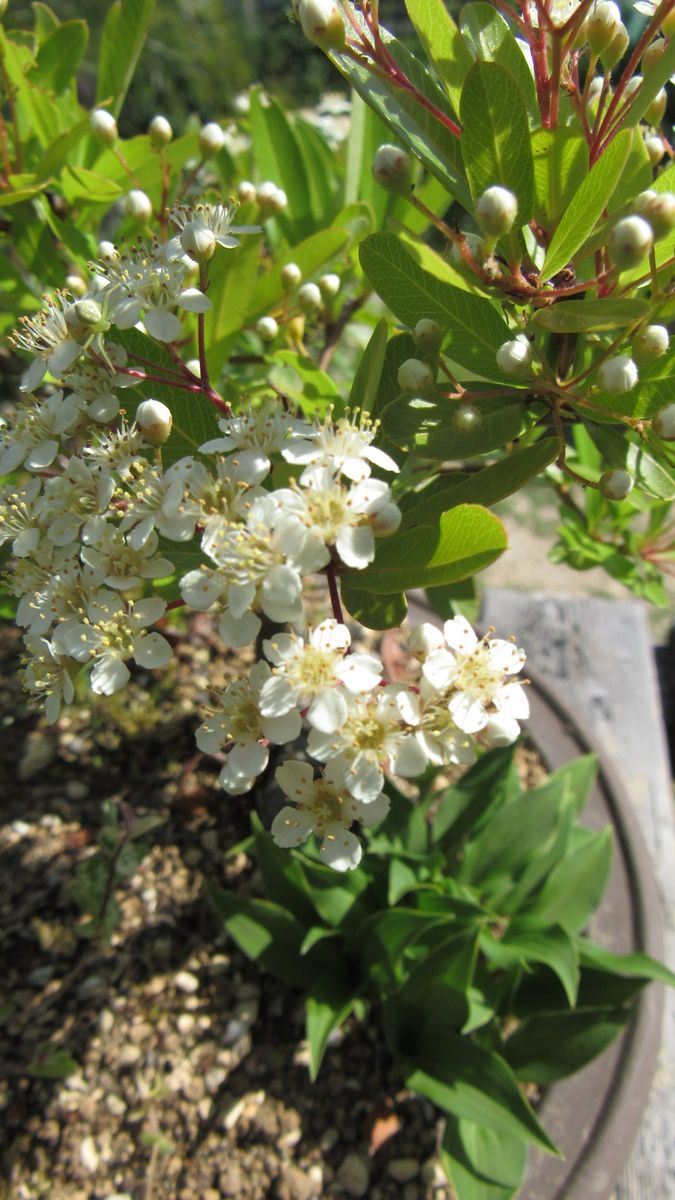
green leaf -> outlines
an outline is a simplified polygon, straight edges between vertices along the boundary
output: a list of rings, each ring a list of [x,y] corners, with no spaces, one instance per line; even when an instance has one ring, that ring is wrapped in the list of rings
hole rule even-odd
[[[65,89],[74,77],[86,50],[89,36],[89,32],[86,22],[82,20],[71,20],[59,25],[43,42],[37,54],[37,68],[32,76],[39,85],[60,93]]]
[[[383,232],[371,235],[360,246],[360,261],[365,274],[377,292],[398,318],[412,328],[421,318],[435,319],[448,335],[447,351],[453,360],[475,372],[493,377],[497,371],[495,357],[498,348],[509,336],[508,326],[490,301],[444,283],[421,268],[410,252],[394,234]]]
[[[554,834],[559,813],[564,800],[565,786],[562,780],[549,780],[541,787],[527,791],[504,806],[471,838],[465,849],[457,877],[474,885],[486,883],[492,875],[511,876],[526,866],[531,856],[546,845],[547,840]],[[556,914],[546,911],[552,923],[559,919]]]
[[[486,932],[481,935],[481,949],[493,965],[507,968],[518,964],[526,967],[531,962],[544,964],[552,969],[562,983],[570,1008],[575,1006],[579,980],[579,957],[571,938],[560,926],[552,925],[546,928],[535,927],[528,923],[526,918],[515,918],[509,925],[502,939],[498,939]]]
[[[520,1080],[541,1084],[548,1084],[565,1077],[580,1069],[605,1049],[621,1031],[630,1014],[625,1008],[610,1008],[579,1012],[568,1012],[526,1019],[502,1046],[502,1054]]]
[[[306,1019],[306,1031],[310,1052],[310,1076],[313,1082],[316,1079],[331,1032],[342,1024],[352,1009],[354,1002],[351,988],[348,983],[335,976],[335,970],[327,970],[318,976],[311,985],[305,1001]]]
[[[627,470],[633,477],[637,486],[642,490],[659,499],[668,500],[675,498],[675,469],[662,464],[646,450],[644,444],[636,435],[617,431],[608,427],[588,423],[588,430],[594,442],[609,465],[614,468]]]
[[[14,99],[17,113],[22,115],[31,135],[34,134],[43,149],[47,148],[62,132],[60,111],[53,99],[49,96],[32,81],[29,73],[34,66],[35,60],[29,49],[9,40],[2,25],[0,25],[0,58],[6,80],[15,88]]]
[[[71,128],[61,133],[39,158],[35,167],[36,177],[41,180],[46,180],[52,175],[59,173],[72,155],[79,144],[89,131],[89,117],[87,114]]]
[[[75,1061],[66,1048],[52,1042],[41,1042],[35,1048],[32,1059],[26,1069],[26,1073],[35,1077],[47,1079],[56,1079],[65,1078],[79,1069],[79,1064]]]
[[[344,190],[344,200],[347,205],[361,200],[369,205],[375,219],[374,227],[380,229],[393,200],[391,196],[374,178],[372,171],[373,160],[378,147],[389,140],[389,130],[377,114],[357,92],[353,92],[349,135],[346,148],[346,156]]]
[[[399,982],[404,973],[401,967],[401,960],[406,951],[414,947],[417,941],[434,928],[450,928],[453,915],[421,912],[409,907],[393,907],[375,913],[361,924],[355,931],[356,948],[359,953],[363,972],[385,993],[391,983]]]
[[[396,1003],[414,1013],[413,1044],[417,1044],[418,1034],[423,1040],[433,1030],[445,1031],[452,1029],[459,1031],[467,1020],[469,1008],[466,992],[472,983],[478,952],[479,928],[473,927],[445,931],[441,928],[435,931],[443,939],[410,970],[409,978],[398,991]]]
[[[629,155],[633,136],[632,132],[627,130],[617,136],[602,156],[593,166],[581,184],[564,213],[549,245],[541,272],[541,279],[549,279],[570,262],[576,252],[592,231],[616,187]]]
[[[460,29],[467,45],[477,60],[497,63],[511,75],[525,101],[527,109],[538,125],[540,119],[539,106],[537,101],[532,72],[506,21],[491,5],[482,2],[465,5],[460,12]]]
[[[353,409],[357,408],[367,413],[372,410],[377,394],[383,369],[388,337],[387,322],[385,318],[380,318],[360,359],[349,395],[349,406]]]
[[[310,190],[310,205],[314,222],[322,227],[330,222],[339,204],[339,193],[342,182],[337,170],[334,149],[330,146],[316,127],[296,117],[293,130],[302,158]]]
[[[590,753],[579,757],[559,768],[549,776],[549,781],[562,781],[565,791],[565,797],[569,799],[573,806],[575,815],[580,815],[586,806],[594,788],[598,770],[598,762],[596,754]]]
[[[100,203],[108,205],[114,203],[122,194],[122,187],[97,172],[81,166],[67,165],[61,173],[59,182],[65,200],[69,203],[82,202],[96,204]]]
[[[387,344],[382,372],[371,415],[376,418],[380,419],[384,409],[394,398],[400,394],[400,387],[398,383],[398,370],[402,363],[418,353],[413,336],[409,333],[401,333],[392,337]],[[385,449],[389,451],[389,445],[385,444]]]
[[[585,841],[562,860],[552,871],[532,905],[529,911],[540,919],[560,924],[567,932],[574,933],[584,926],[602,898],[610,872],[612,856],[612,831],[608,828],[600,832],[589,834]]]
[[[481,818],[486,819],[504,803],[520,793],[519,778],[513,762],[515,744],[502,748],[494,749],[485,754],[454,784],[441,797],[432,825],[431,836],[433,844],[440,844],[447,850],[459,841],[469,829],[480,824]]]
[[[553,1154],[557,1154],[556,1148],[539,1123],[533,1111],[521,1093],[515,1076],[503,1058],[451,1033],[435,1036],[433,1052],[417,1056],[417,1064],[407,1077],[405,1086],[425,1096],[445,1111],[457,1117],[473,1121],[497,1132],[532,1142]]]
[[[345,579],[358,590],[370,590],[381,596],[420,587],[437,586],[467,577],[494,561],[506,547],[507,539],[503,524],[492,514],[476,505],[461,505],[442,515],[437,526],[422,526],[378,541],[374,562],[364,570],[346,572]]]
[[[261,240],[260,236],[248,235],[239,247],[225,251],[211,262],[209,277],[209,297],[213,307],[208,313],[205,323],[205,335],[207,354],[210,368],[216,378],[227,360],[231,339],[246,324],[251,322],[250,311],[255,304],[254,300],[260,264]]]
[[[659,91],[668,81],[675,71],[675,40],[671,37],[662,54],[656,62],[652,64],[637,93],[625,110],[614,128],[616,132],[628,126],[635,126]],[[650,181],[649,187],[653,186]]]
[[[336,927],[346,923],[348,918],[351,923],[362,918],[372,908],[375,901],[369,890],[371,886],[371,878],[364,866],[340,875],[331,868],[303,857],[302,865],[312,903],[318,915],[327,925]]]
[[[340,586],[341,599],[349,614],[365,628],[375,630],[384,630],[400,627],[407,614],[407,600],[402,592],[389,595],[373,595],[369,592],[360,590],[342,578]]]
[[[639,977],[646,981],[650,980],[664,983],[670,986],[675,986],[675,974],[662,964],[650,956],[639,951],[621,955],[615,954],[603,947],[598,946],[584,938],[578,938],[581,965],[596,968],[600,971],[615,974]]]
[[[288,984],[302,986],[310,986],[317,973],[317,964],[300,954],[306,928],[280,906],[265,900],[241,898],[213,885],[208,885],[206,891],[209,899],[230,935],[247,957]]]
[[[535,218],[551,235],[588,173],[588,151],[586,141],[581,133],[570,127],[560,126],[554,129],[537,129],[531,134],[535,193]]]
[[[424,806],[411,800],[400,792],[391,782],[387,781],[385,785],[385,791],[390,801],[389,814],[372,830],[367,830],[369,853],[380,854],[390,859],[392,855],[411,856],[425,856],[429,845],[429,827]]]
[[[300,147],[290,123],[283,110],[277,102],[268,98],[263,107],[261,89],[254,88],[250,96],[250,121],[256,162],[262,178],[272,180],[284,189],[288,198],[288,210],[277,218],[292,244],[296,243],[311,232],[314,223],[311,211],[311,193]]]
[[[534,197],[534,174],[525,102],[511,75],[495,62],[478,62],[469,71],[463,88],[460,113],[463,129],[461,146],[464,164],[474,200],[478,199],[488,187],[497,184],[509,188],[518,199],[518,225],[525,225],[531,220]]]
[[[261,316],[270,314],[281,304],[284,294],[281,277],[283,268],[289,262],[297,263],[306,279],[311,277],[335,257],[345,247],[349,237],[349,231],[341,220],[342,214],[338,214],[334,226],[312,235],[304,241],[278,254],[271,270],[256,280],[252,296],[246,300],[245,321],[235,315],[239,310],[238,304],[232,316],[228,317],[228,305],[237,300],[235,280],[230,288],[231,294],[223,302],[223,312],[227,333],[240,328],[243,323],[252,324]],[[255,238],[257,255],[259,256],[259,240]],[[251,239],[247,237],[238,254]]]
[[[254,811],[250,819],[254,833],[254,850],[256,863],[260,870],[265,884],[266,894],[272,901],[285,909],[305,926],[312,925],[315,919],[315,914],[301,865],[285,850],[277,846],[270,835],[263,827],[257,815]]]
[[[108,12],[102,32],[99,55],[96,100],[98,104],[110,101],[109,110],[118,117],[135,71],[155,10],[155,0],[115,0]]]
[[[636,299],[606,297],[601,300],[568,300],[563,303],[557,303],[535,312],[533,319],[536,324],[548,330],[561,333],[568,332],[597,332],[625,328],[638,322],[649,315],[653,306],[647,301]]]
[[[496,1132],[476,1123],[464,1120],[452,1120],[447,1122],[440,1152],[441,1163],[449,1178],[459,1200],[511,1200],[518,1190],[523,1178],[527,1161],[527,1148],[524,1140]]]
[[[527,482],[541,472],[559,453],[559,442],[553,438],[544,438],[531,446],[515,450],[502,460],[470,475],[454,479],[452,474],[445,478],[443,488],[427,498],[422,490],[417,502],[406,508],[403,521],[403,528],[429,523],[445,511],[460,503],[478,503],[488,507],[519,490]]]
[[[473,61],[472,57],[456,24],[448,12],[442,0],[406,0],[406,8],[410,19],[430,61],[446,90],[454,109],[458,114],[462,86]]]
[[[504,388],[503,399],[496,398],[482,399],[477,392],[472,398],[472,404],[480,413],[482,421],[474,431],[457,430],[453,417],[457,403],[444,399],[401,397],[386,406],[381,415],[384,434],[396,445],[403,449],[413,449],[425,458],[441,460],[465,460],[502,448],[522,434],[526,420],[526,409],[523,401],[514,402],[514,394]]]
[[[310,358],[295,351],[285,350],[278,350],[274,352],[272,368],[268,376],[269,382],[283,392],[300,407],[304,416],[310,420],[315,416],[323,417],[329,407],[333,408],[338,416],[342,406],[341,396],[331,377],[325,372]],[[292,473],[296,478],[299,472],[297,468]]]

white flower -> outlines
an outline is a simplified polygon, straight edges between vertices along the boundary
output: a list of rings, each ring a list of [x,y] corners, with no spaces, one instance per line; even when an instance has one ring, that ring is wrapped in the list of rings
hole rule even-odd
[[[141,451],[147,446],[141,430],[134,424],[130,426],[123,420],[118,428],[107,431],[96,431],[95,441],[84,447],[82,452],[84,457],[94,463],[105,467],[123,477],[127,476],[132,465],[138,461]]]
[[[326,864],[339,871],[354,869],[361,860],[362,848],[357,838],[350,830],[352,823],[358,821],[365,825],[371,825],[385,818],[389,808],[388,798],[382,792],[369,804],[361,803],[348,793],[340,783],[332,764],[328,764],[321,778],[314,779],[312,768],[307,763],[289,760],[281,765],[275,773],[275,778],[288,798],[295,803],[283,807],[274,820],[271,829],[272,836],[277,845],[287,848],[299,846],[312,834],[321,839],[320,856]]]
[[[371,444],[378,430],[378,422],[372,422],[368,416],[357,411],[333,422],[331,412],[326,419],[309,428],[304,437],[295,439],[287,446],[281,446],[282,456],[290,463],[306,465],[317,464],[323,467],[329,467],[353,481],[360,482],[370,476],[372,464],[386,471],[398,472],[399,468],[396,462],[382,450]]]
[[[430,763],[437,766],[449,764],[471,765],[476,759],[474,738],[458,727],[453,718],[444,699],[423,677],[420,684],[419,722],[414,735]],[[520,731],[516,722],[517,736]]]
[[[52,645],[44,638],[29,634],[24,637],[24,643],[28,654],[23,663],[22,681],[27,690],[37,696],[44,705],[45,715],[48,722],[52,723],[57,720],[63,703],[70,704],[74,698],[74,687],[65,662],[55,653]]]
[[[175,226],[181,231],[175,240],[181,243],[181,234],[189,228],[191,240],[199,242],[199,238],[210,237],[214,243],[224,248],[233,248],[240,245],[239,236],[262,232],[261,227],[253,225],[233,226],[232,222],[240,206],[236,201],[226,205],[203,203],[190,206],[177,205],[171,210],[170,217]],[[180,252],[194,253],[189,246],[182,242]]]
[[[64,400],[62,392],[55,392],[43,401],[24,405],[18,410],[11,431],[3,432],[0,444],[0,475],[10,473],[22,464],[30,471],[39,471],[51,465],[59,450],[61,436],[72,432],[80,420],[80,412],[76,405],[69,400]]]
[[[172,655],[171,647],[164,637],[156,632],[148,634],[143,631],[161,619],[166,610],[166,603],[157,597],[125,604],[119,596],[101,590],[87,607],[87,621],[67,620],[56,628],[52,641],[53,650],[58,654],[66,654],[82,663],[94,658],[95,664],[91,676],[92,689],[96,694],[111,695],[127,683],[131,675],[125,661],[132,657],[140,667],[157,668],[167,665]]]
[[[180,318],[171,310],[178,308],[197,313],[204,313],[212,307],[210,301],[199,289],[186,285],[188,269],[183,261],[169,258],[165,246],[158,244],[149,250],[140,245],[128,251],[117,259],[100,264],[98,268],[108,281],[107,290],[110,318],[119,329],[130,329],[142,319],[148,333],[160,341],[171,342],[180,335],[182,328]]]
[[[84,460],[73,457],[62,475],[52,477],[46,481],[41,506],[42,519],[46,526],[47,537],[57,546],[65,546],[77,540],[83,525],[94,517],[101,516],[107,511],[115,489],[115,482],[110,473],[96,466],[89,466]]]
[[[327,619],[309,633],[307,642],[295,634],[280,633],[271,641],[264,641],[264,652],[275,669],[261,691],[260,705],[262,714],[272,716],[281,715],[295,707],[307,709],[306,718],[312,727],[330,734],[347,718],[348,708],[343,689],[355,694],[370,691],[380,683],[382,666],[379,659],[369,654],[347,654],[351,641],[349,629],[333,619]]]
[[[25,483],[10,485],[0,491],[0,546],[12,539],[12,554],[22,558],[33,554],[40,542],[41,534],[39,519],[39,507],[36,503],[41,493],[41,480],[34,477]]]
[[[263,717],[259,708],[260,691],[271,672],[267,664],[261,661],[252,668],[248,679],[237,679],[225,689],[221,700],[220,709],[205,721],[197,731],[196,739],[199,749],[209,754],[215,754],[230,746],[226,763],[220,773],[219,780],[224,789],[235,796],[251,790],[257,776],[265,769],[269,758],[268,743],[282,744],[292,741],[299,736],[302,722],[297,709],[278,717]]]
[[[306,422],[299,420],[284,410],[276,398],[267,398],[256,409],[250,404],[246,412],[222,419],[217,423],[224,436],[210,441],[199,447],[201,453],[230,452],[243,449],[256,456],[248,460],[255,472],[255,482],[260,482],[271,469],[270,455],[281,450],[288,439],[300,434],[308,437],[311,427]]]
[[[23,316],[20,321],[20,329],[13,334],[11,340],[15,348],[26,351],[34,356],[35,360],[22,380],[21,391],[32,392],[39,386],[48,370],[56,378],[70,368],[83,351],[83,340],[77,339],[73,331],[73,318],[75,303],[71,302],[65,292],[57,292],[54,296],[46,298],[46,306],[33,317]]]
[[[102,574],[104,584],[117,590],[125,590],[137,587],[145,579],[161,579],[174,573],[174,564],[169,560],[156,555],[159,539],[154,531],[150,532],[141,545],[132,546],[130,538],[126,538],[119,528],[114,527],[102,517],[93,517],[86,525],[83,536],[84,544],[81,553],[82,562]]]
[[[157,467],[150,465],[143,459],[138,459],[130,470],[127,484],[131,491],[124,516],[119,528],[121,533],[129,533],[128,541],[132,549],[142,549],[154,528],[164,537],[179,542],[188,540],[193,536],[199,512],[196,505],[184,504],[184,483],[174,466],[164,473]]]
[[[138,385],[140,380],[118,369],[125,366],[127,357],[123,348],[115,344],[107,344],[105,348],[105,359],[78,363],[76,369],[65,372],[62,377],[64,387],[69,393],[67,398],[79,407],[83,407],[90,418],[106,425],[118,415],[119,405],[116,390]]]
[[[445,647],[430,653],[422,665],[423,675],[434,690],[446,695],[448,709],[455,724],[463,732],[469,734],[477,732],[487,725],[491,713],[495,710],[517,720],[526,718],[529,714],[529,704],[523,687],[508,678],[522,670],[525,655],[512,642],[484,637],[479,639],[464,617],[458,616],[443,625]]]

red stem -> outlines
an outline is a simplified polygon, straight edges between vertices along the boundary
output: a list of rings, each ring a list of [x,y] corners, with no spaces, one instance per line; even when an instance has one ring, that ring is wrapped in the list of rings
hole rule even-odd
[[[326,575],[334,618],[341,624],[344,624],[344,618],[342,610],[338,583],[335,571],[335,564],[331,561],[326,568]]]

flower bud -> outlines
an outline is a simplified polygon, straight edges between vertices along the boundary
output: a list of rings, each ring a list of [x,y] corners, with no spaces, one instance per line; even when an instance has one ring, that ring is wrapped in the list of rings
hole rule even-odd
[[[651,225],[642,216],[628,216],[618,221],[611,231],[608,240],[608,248],[610,252],[613,264],[622,270],[634,268],[640,264],[653,248],[653,235]]]
[[[454,414],[453,421],[456,428],[461,432],[472,433],[480,426],[482,419],[480,412],[475,406],[465,403],[458,406]]]
[[[320,277],[318,284],[322,295],[325,299],[329,299],[337,295],[341,285],[341,281],[339,275],[332,273],[326,273]]]
[[[263,215],[275,215],[283,211],[287,206],[287,197],[285,191],[270,181],[264,181],[257,189],[257,201]]]
[[[149,399],[141,402],[137,408],[135,420],[145,439],[150,445],[159,446],[165,443],[170,436],[172,425],[172,415],[168,407],[161,402],[153,399]]]
[[[183,251],[198,263],[206,263],[214,256],[217,242],[213,233],[205,224],[191,221],[185,225],[180,234],[180,241]]]
[[[198,378],[201,378],[201,364],[198,358],[189,359],[185,364],[186,368],[190,373]]]
[[[226,136],[224,132],[216,122],[209,122],[202,127],[199,134],[199,145],[203,158],[208,158],[213,156],[219,152],[225,144]]]
[[[238,199],[241,204],[252,203],[257,200],[257,190],[255,186],[252,182],[245,180],[240,183],[238,189]]]
[[[278,322],[271,316],[264,316],[258,320],[256,327],[256,331],[263,342],[271,342],[277,337],[279,330]]]
[[[612,70],[621,59],[629,46],[630,38],[627,29],[622,23],[611,43],[601,54],[601,60],[606,70]]]
[[[525,335],[521,334],[515,338],[504,343],[498,350],[496,354],[498,368],[506,374],[519,374],[528,372],[531,368],[532,356],[530,344]]]
[[[634,360],[638,363],[643,363],[651,361],[665,354],[669,347],[669,334],[667,328],[662,325],[654,324],[647,326],[637,335],[632,344],[632,353]]]
[[[650,104],[644,112],[644,119],[652,125],[658,126],[662,120],[666,109],[667,101],[667,94],[665,88],[661,88]]]
[[[400,527],[402,519],[402,512],[394,502],[390,502],[385,504],[380,508],[369,519],[369,523],[376,537],[389,537],[396,533]]]
[[[408,641],[408,645],[412,654],[421,661],[434,652],[446,648],[445,638],[441,630],[430,623],[426,622],[413,628]]]
[[[101,260],[111,262],[119,259],[119,253],[114,245],[115,244],[108,240],[102,240],[98,246],[98,254]]]
[[[628,355],[622,354],[605,360],[598,369],[598,378],[599,386],[605,391],[612,393],[623,393],[632,390],[638,379],[638,371],[635,363]]]
[[[641,64],[643,74],[648,73],[656,64],[663,55],[665,48],[665,43],[663,38],[656,38],[645,50],[642,55]]]
[[[173,137],[173,130],[168,120],[163,115],[156,115],[151,121],[148,128],[148,134],[153,145],[158,148],[169,144]]]
[[[652,423],[653,427],[658,436],[665,440],[671,441],[675,440],[675,403],[671,403],[659,410],[655,416]]]
[[[435,354],[440,348],[443,337],[443,332],[437,322],[431,319],[421,319],[416,324],[414,330],[414,337],[416,345],[423,353]]]
[[[625,499],[629,494],[633,488],[634,482],[631,475],[626,471],[619,469],[611,469],[604,473],[600,479],[599,484],[599,489],[602,495],[606,498],[615,501],[619,501]]]
[[[281,280],[283,289],[289,291],[299,284],[302,278],[302,271],[296,263],[292,262],[284,265],[281,274]]]
[[[652,230],[654,239],[658,241],[672,232],[675,228],[675,194],[671,192],[657,192],[650,189],[639,194],[635,199],[632,205],[633,210],[648,222]]]
[[[402,148],[389,144],[383,144],[377,150],[373,160],[372,171],[375,180],[383,187],[392,193],[405,196],[409,195],[412,184],[412,162],[408,154]]]
[[[398,383],[402,390],[409,391],[426,391],[434,385],[434,377],[431,368],[419,359],[412,358],[403,362],[397,372]]]
[[[587,104],[590,108],[599,98],[603,90],[604,84],[602,77],[598,76],[594,76],[588,88]]]
[[[124,202],[125,211],[130,218],[140,223],[147,222],[152,215],[153,210],[151,201],[145,192],[139,189],[133,189],[126,196]]]
[[[601,0],[591,11],[586,22],[586,33],[587,41],[592,52],[596,55],[600,54],[609,47],[621,25],[621,12],[617,5],[610,0]]]
[[[508,746],[517,740],[521,732],[519,723],[515,718],[502,713],[495,713],[489,717],[486,725],[482,731],[482,735],[487,744],[491,748]]]
[[[518,209],[517,199],[513,193],[506,188],[496,185],[488,188],[477,201],[474,214],[477,222],[484,233],[492,237],[500,237],[510,231],[515,221]]]
[[[655,167],[660,163],[665,151],[662,138],[657,135],[651,135],[644,138],[644,144],[649,160],[651,166]]]
[[[322,304],[322,297],[319,287],[314,283],[306,283],[298,290],[298,303],[301,309],[306,312],[310,312],[319,309]]]
[[[78,323],[89,328],[94,328],[98,326],[102,319],[102,311],[99,305],[93,299],[78,299],[73,305],[73,310]]]
[[[80,275],[70,274],[66,278],[65,285],[67,290],[74,296],[82,296],[86,295],[88,288],[86,282]]]
[[[90,114],[89,122],[91,133],[106,145],[112,145],[116,139],[118,135],[117,123],[113,114],[104,109],[95,109]]]
[[[339,9],[333,0],[299,0],[298,9],[298,14],[303,32],[310,42],[318,46],[325,51],[339,51],[345,48],[345,31],[343,19]]]

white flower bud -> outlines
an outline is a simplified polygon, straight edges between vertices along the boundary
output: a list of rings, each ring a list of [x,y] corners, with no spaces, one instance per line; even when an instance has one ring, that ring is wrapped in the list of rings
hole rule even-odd
[[[199,134],[199,143],[200,149],[204,158],[212,157],[222,149],[226,141],[226,135],[220,126],[215,122],[209,122],[202,127]]]
[[[425,353],[436,353],[440,348],[443,337],[443,332],[437,322],[431,319],[423,319],[417,322],[414,329],[414,336],[417,347]]]
[[[193,358],[185,363],[186,368],[190,371],[190,373],[198,378],[201,378],[201,364],[199,358]]]
[[[277,337],[279,330],[278,322],[271,316],[264,316],[258,320],[256,327],[256,331],[263,342],[271,342]]]
[[[664,144],[662,138],[657,135],[649,135],[644,138],[644,143],[651,167],[656,167],[661,161],[665,152]]]
[[[611,70],[621,60],[629,45],[630,39],[628,31],[624,25],[620,24],[616,34],[607,48],[601,52],[601,61],[606,70]]]
[[[161,402],[153,399],[141,401],[138,406],[135,419],[144,436],[145,440],[151,445],[158,446],[166,442],[170,435],[172,426],[172,415],[168,407]]]
[[[487,724],[482,731],[482,735],[487,744],[491,748],[508,746],[517,740],[521,732],[519,723],[515,718],[502,713],[496,713],[489,716]]]
[[[598,383],[603,390],[612,393],[623,393],[632,390],[638,379],[638,372],[636,364],[628,355],[622,354],[605,360],[598,369]]]
[[[151,200],[145,192],[139,189],[133,189],[126,196],[124,202],[125,211],[130,218],[140,223],[148,222],[153,212]]]
[[[104,109],[95,109],[90,114],[89,123],[92,134],[105,144],[109,145],[113,144],[118,135],[117,123],[113,114]]]
[[[434,385],[434,376],[430,366],[418,359],[412,358],[403,362],[398,369],[397,377],[399,386],[406,391],[425,391]]]
[[[665,354],[669,347],[669,334],[667,328],[662,325],[655,324],[646,326],[637,336],[632,343],[632,352],[634,360],[638,363],[648,362]]]
[[[604,497],[611,500],[618,501],[625,499],[629,494],[633,488],[634,482],[631,475],[626,471],[619,469],[611,469],[604,473],[599,482],[599,490]]]
[[[653,428],[657,435],[663,439],[670,441],[675,440],[675,403],[671,403],[658,411],[653,420]]]
[[[163,115],[156,115],[151,121],[148,128],[148,134],[152,143],[156,147],[161,147],[169,144],[173,137],[173,130],[168,120]]]
[[[628,80],[623,90],[623,100],[627,102],[640,90],[644,81],[642,76],[640,74],[636,74]]]
[[[198,263],[207,263],[213,256],[217,245],[214,233],[205,225],[198,221],[194,222],[190,221],[185,225],[180,234],[180,240],[183,250]]]
[[[413,628],[408,641],[408,645],[412,654],[421,661],[433,652],[446,648],[445,638],[442,631],[430,623],[426,622]]]
[[[478,224],[485,234],[494,237],[499,237],[509,232],[515,221],[518,209],[517,199],[511,191],[498,185],[488,188],[477,201],[474,214]]]
[[[101,260],[111,262],[119,259],[119,253],[114,245],[115,244],[108,240],[102,240],[98,246],[98,254]]]
[[[586,35],[589,46],[594,54],[600,54],[610,45],[621,25],[621,12],[618,6],[610,0],[604,0],[596,4],[589,14],[586,24]]]
[[[332,273],[326,273],[320,277],[318,284],[322,295],[325,299],[329,299],[337,295],[341,285],[341,281],[339,275]]]
[[[388,191],[405,196],[409,195],[412,183],[412,163],[408,154],[402,148],[389,144],[383,144],[377,150],[373,160],[372,171],[375,180]]]
[[[281,280],[283,289],[289,291],[298,286],[302,278],[302,272],[299,266],[295,262],[291,262],[284,265],[281,272]]]
[[[257,189],[257,201],[263,215],[274,215],[284,211],[287,206],[287,197],[285,191],[270,181],[264,181]]]
[[[594,76],[590,83],[588,91],[587,104],[590,106],[598,100],[603,90],[604,84],[604,80],[599,76]]]
[[[506,374],[518,374],[526,372],[531,368],[532,356],[530,344],[525,335],[521,334],[515,338],[504,343],[498,350],[496,354],[497,366]]]
[[[658,241],[672,232],[675,227],[675,194],[671,192],[657,192],[650,189],[639,194],[632,203],[633,210],[646,220],[651,227],[654,239]],[[661,155],[663,154],[663,145],[660,141]]]
[[[239,202],[242,204],[252,203],[256,201],[257,197],[257,190],[255,186],[252,182],[245,180],[240,183],[237,192]]]
[[[608,240],[608,246],[613,264],[621,269],[630,269],[639,265],[649,253],[653,245],[653,235],[651,227],[643,217],[637,216],[628,216],[618,221],[610,233]]]
[[[298,14],[303,32],[310,41],[325,51],[339,51],[345,48],[345,31],[343,19],[339,9],[333,0],[299,0],[298,7]]]
[[[454,414],[453,421],[456,428],[461,432],[472,433],[480,426],[482,419],[480,412],[474,405],[464,403],[458,406]]]
[[[86,283],[80,275],[71,274],[66,277],[65,285],[67,289],[72,295],[79,296],[84,296],[87,292],[88,288]]]
[[[93,299],[77,299],[73,305],[73,312],[78,323],[81,325],[91,328],[98,326],[102,319],[102,312],[100,307]]]
[[[666,109],[667,101],[667,91],[662,87],[644,112],[644,119],[652,125],[658,126],[662,120]]]
[[[316,310],[320,308],[322,304],[322,297],[319,287],[314,283],[306,283],[299,289],[297,298],[300,307],[303,311],[308,312]]]
[[[401,511],[395,503],[389,502],[380,507],[375,514],[370,517],[369,523],[376,537],[386,537],[391,536],[398,531],[402,519],[402,515]]]

